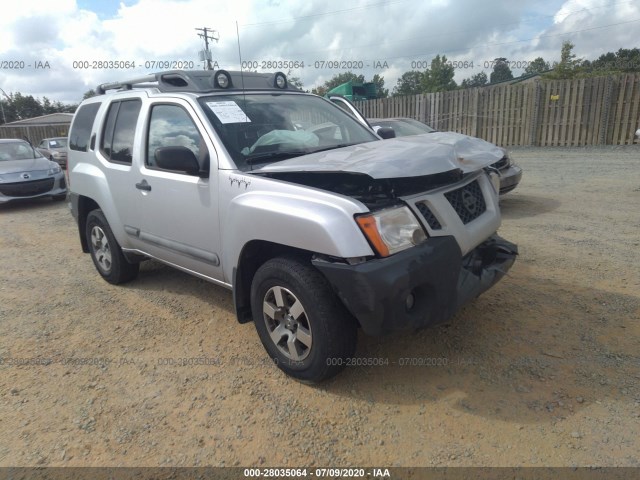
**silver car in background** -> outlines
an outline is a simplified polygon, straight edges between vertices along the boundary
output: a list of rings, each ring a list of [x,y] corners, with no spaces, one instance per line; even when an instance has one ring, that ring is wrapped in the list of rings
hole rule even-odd
[[[65,167],[67,162],[67,137],[56,137],[54,138],[47,138],[42,140],[38,145],[37,149],[44,157],[49,159],[49,160],[57,162],[60,166]]]
[[[373,129],[377,132],[379,128],[385,127],[391,128],[395,131],[396,137],[419,135],[436,132],[432,127],[417,120],[409,118],[400,117],[398,118],[387,118],[381,119],[373,118],[368,120]],[[520,182],[522,177],[522,169],[514,163],[506,149],[499,147],[503,152],[503,157],[498,161],[491,165],[494,168],[500,173],[500,195],[503,195],[515,189]]]
[[[58,163],[51,161],[44,157],[28,142],[18,139],[0,139],[0,204],[15,200],[29,199],[43,197],[51,197],[55,200],[62,201],[66,199],[67,187],[64,173]]]

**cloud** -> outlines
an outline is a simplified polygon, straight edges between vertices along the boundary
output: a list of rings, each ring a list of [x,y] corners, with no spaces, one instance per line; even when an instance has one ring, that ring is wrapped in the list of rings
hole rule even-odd
[[[574,52],[580,56],[590,59],[596,58],[601,54],[610,51],[616,51],[620,48],[633,48],[639,46],[637,32],[640,25],[640,6],[639,2],[621,1],[612,3],[607,0],[572,0],[564,3],[555,15],[553,24],[541,32],[541,39],[536,44],[536,48],[547,51],[555,49],[555,55],[558,60],[560,48],[563,41],[568,40],[575,44]]]
[[[210,27],[219,31],[220,41],[211,45],[213,56],[221,68],[236,69],[240,66],[236,23],[239,31],[242,59],[262,62],[286,60],[304,61],[304,68],[293,69],[292,74],[301,78],[306,88],[320,84],[351,66],[353,71],[369,79],[377,72],[385,77],[387,87],[392,89],[400,75],[420,62],[429,61],[438,53],[444,53],[449,60],[466,61],[469,67],[455,71],[457,82],[483,70],[489,72],[488,62],[499,56],[515,61],[532,60],[539,55],[550,61],[558,59],[562,41],[571,39],[579,56],[592,59],[607,51],[638,47],[636,31],[640,23],[625,23],[640,18],[640,3],[608,0],[551,0],[514,2],[501,0],[487,0],[481,4],[474,0],[412,2],[407,0],[358,0],[348,3],[343,2],[278,0],[269,2],[246,0],[216,3],[214,8],[209,0],[139,0],[121,5],[107,14],[81,7],[73,0],[46,1],[23,0],[4,5],[0,23],[0,60],[49,61],[51,67],[48,71],[0,69],[0,87],[7,91],[15,91],[67,102],[78,102],[85,91],[100,83],[140,76],[155,70],[151,62],[161,60],[188,60],[200,69],[197,53],[204,47],[195,27]],[[135,61],[136,68],[113,69],[94,68],[93,62],[115,61]]]

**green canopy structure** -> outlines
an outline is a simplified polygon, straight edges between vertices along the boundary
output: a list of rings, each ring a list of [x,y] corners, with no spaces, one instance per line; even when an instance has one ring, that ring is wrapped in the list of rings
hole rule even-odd
[[[345,97],[350,100],[354,101],[374,99],[377,98],[376,84],[371,82],[359,83],[361,82],[348,81],[330,90],[326,95],[340,95]]]

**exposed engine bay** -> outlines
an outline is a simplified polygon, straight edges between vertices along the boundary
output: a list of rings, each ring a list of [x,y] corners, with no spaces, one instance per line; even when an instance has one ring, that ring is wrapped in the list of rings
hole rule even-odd
[[[460,181],[463,177],[463,172],[459,168],[445,172],[422,176],[375,179],[365,173],[337,172],[252,172],[255,174],[333,192],[353,198],[361,202],[370,209],[377,209],[397,203],[397,198],[420,193]]]

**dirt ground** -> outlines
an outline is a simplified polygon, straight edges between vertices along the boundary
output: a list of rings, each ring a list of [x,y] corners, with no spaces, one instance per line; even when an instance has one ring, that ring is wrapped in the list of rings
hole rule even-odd
[[[154,262],[144,263],[137,281],[117,288],[101,280],[88,255],[81,254],[76,227],[66,205],[47,200],[0,206],[0,466],[377,466],[640,466],[640,169],[640,147],[564,149],[514,149],[514,159],[526,169],[522,185],[502,199],[503,221],[500,234],[519,245],[521,255],[507,278],[460,312],[451,325],[379,338],[360,336],[357,354],[389,365],[351,368],[317,388],[292,381],[269,362],[252,324],[237,324],[228,291]]]

